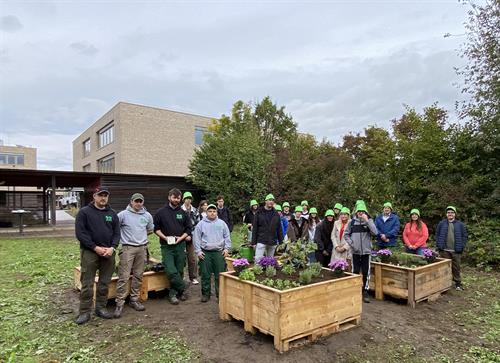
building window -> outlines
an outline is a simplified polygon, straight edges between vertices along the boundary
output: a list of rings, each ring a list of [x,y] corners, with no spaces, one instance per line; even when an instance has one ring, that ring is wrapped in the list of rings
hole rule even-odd
[[[115,169],[115,161],[114,154],[111,154],[99,160],[98,161],[98,172],[105,173],[114,173]]]
[[[83,142],[83,156],[85,157],[89,155],[91,150],[91,143],[90,139],[88,139]]]
[[[99,140],[99,147],[101,148],[113,142],[114,140],[114,125],[110,124],[98,132]]]
[[[208,130],[204,127],[196,126],[195,129],[195,145],[201,145],[203,142],[203,136],[207,131]]]
[[[83,166],[83,171],[86,172],[90,172],[91,170],[91,165],[90,163]]]
[[[14,154],[0,153],[0,166],[1,164],[20,165],[24,165],[24,155],[22,154]]]

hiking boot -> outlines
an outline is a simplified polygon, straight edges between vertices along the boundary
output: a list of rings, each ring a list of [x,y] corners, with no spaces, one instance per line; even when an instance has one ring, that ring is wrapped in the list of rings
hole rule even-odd
[[[205,295],[202,295],[201,300],[202,303],[205,303],[209,301],[210,297]]]
[[[75,323],[79,325],[85,324],[86,323],[90,320],[91,316],[90,312],[84,312],[86,313],[82,313],[75,319]]]
[[[184,292],[180,293],[177,295],[178,299],[182,301],[186,301],[188,298],[187,294],[184,290]]]
[[[145,307],[141,302],[137,301],[130,301],[129,305],[135,310],[138,311],[144,311],[145,309]]]
[[[370,297],[368,291],[365,290],[363,293],[363,301],[366,303],[370,303]]]
[[[120,318],[122,314],[123,310],[123,304],[117,304],[113,315],[114,318]]]
[[[113,317],[114,316],[105,309],[106,308],[102,308],[100,309],[96,309],[95,311],[95,315],[103,319],[112,319]]]
[[[199,283],[199,281],[195,278],[194,278],[190,280],[191,282],[191,284],[196,285],[200,284]]]
[[[173,305],[178,305],[179,303],[179,301],[176,296],[173,296],[168,298],[169,302]]]

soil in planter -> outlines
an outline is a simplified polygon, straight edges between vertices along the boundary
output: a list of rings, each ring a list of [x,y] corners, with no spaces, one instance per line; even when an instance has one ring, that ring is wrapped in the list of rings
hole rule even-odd
[[[330,270],[322,270],[319,276],[312,278],[311,284],[341,278],[346,276],[345,274],[339,275]],[[295,272],[294,274],[290,275],[284,273],[278,270],[276,274],[272,279],[275,280],[281,279],[282,280],[286,280],[293,281],[299,283],[299,272]],[[255,275],[256,279],[255,283],[256,282],[262,282],[268,278],[264,272],[259,275]],[[307,286],[306,284],[301,286]]]
[[[433,263],[426,259],[418,256],[408,255],[393,255],[388,257],[387,261],[383,261],[378,257],[374,258],[373,261],[378,262],[384,263],[411,268],[428,265],[428,264]]]

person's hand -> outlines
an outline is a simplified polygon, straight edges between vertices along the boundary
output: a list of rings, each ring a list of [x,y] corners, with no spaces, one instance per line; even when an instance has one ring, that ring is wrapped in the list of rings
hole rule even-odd
[[[99,255],[100,256],[104,256],[106,252],[105,248],[104,247],[96,246],[94,249],[95,253]]]
[[[337,252],[341,253],[342,251],[342,247],[340,246],[336,246],[335,248]]]
[[[206,255],[202,252],[201,251],[198,255],[198,257],[200,260],[204,260],[205,256]]]
[[[179,237],[179,236],[175,236],[176,244],[180,243],[184,240]],[[187,237],[186,238],[187,240]]]
[[[108,247],[110,248],[104,248],[105,252],[104,251],[103,257],[111,257],[113,255],[114,251],[113,247]]]
[[[192,240],[192,237],[190,236],[188,236],[184,239],[189,242],[190,241]]]
[[[228,250],[224,250],[223,249],[222,254],[225,258],[229,257],[229,251]]]
[[[322,254],[325,256],[328,256],[329,255],[328,251],[324,250],[323,250]]]
[[[254,250],[256,247],[256,245],[251,245],[251,246]]]

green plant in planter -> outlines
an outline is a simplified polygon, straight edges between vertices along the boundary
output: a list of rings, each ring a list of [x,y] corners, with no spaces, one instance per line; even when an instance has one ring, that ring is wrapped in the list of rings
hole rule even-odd
[[[275,276],[276,274],[276,268],[273,266],[267,266],[265,270],[265,275],[269,278],[271,278]]]
[[[308,263],[308,255],[313,252],[317,250],[317,244],[311,241],[304,241],[301,239],[294,242],[290,241],[278,246],[278,251],[283,252],[281,260],[284,264],[292,264],[296,269],[305,268]]]
[[[319,263],[313,263],[307,268],[311,270],[313,278],[319,276],[322,270],[322,265]]]
[[[299,273],[299,283],[302,285],[307,285],[311,283],[312,281],[313,275],[313,271],[309,269],[305,269]]]
[[[241,280],[250,281],[256,281],[255,273],[254,273],[253,269],[244,269],[244,270],[240,272],[239,277]]]
[[[262,284],[269,287],[273,287],[274,288],[276,284],[276,281],[275,280],[270,278],[268,278],[264,279],[261,283]]]
[[[282,267],[281,271],[285,274],[290,276],[293,275],[296,271],[292,264],[286,264]]]
[[[259,265],[255,265],[252,269],[255,275],[261,275],[264,271],[263,267]]]

